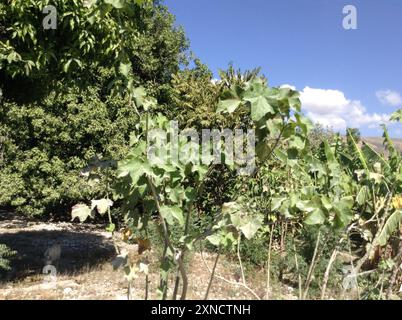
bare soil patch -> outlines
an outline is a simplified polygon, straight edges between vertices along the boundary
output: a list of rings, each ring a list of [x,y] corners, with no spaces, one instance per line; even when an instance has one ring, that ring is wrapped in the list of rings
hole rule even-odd
[[[121,270],[114,271],[111,262],[115,256],[114,246],[109,233],[105,231],[103,225],[84,224],[65,222],[30,222],[21,217],[0,212],[0,241],[18,252],[17,258],[12,261],[13,270],[2,276],[0,283],[0,299],[85,299],[92,300],[106,299],[110,300],[127,299],[127,283]],[[240,285],[232,284],[239,280],[239,266],[223,256],[217,266],[216,274],[232,282],[231,283],[215,278],[210,292],[209,299],[238,299],[243,300],[256,298]],[[190,257],[189,266],[189,299],[203,299],[209,282],[210,274],[205,266],[204,261],[212,269],[215,258],[214,254],[206,252],[201,257],[201,253],[196,253]],[[159,265],[155,251],[150,250],[149,299],[156,299],[156,291],[159,281]],[[53,280],[43,273],[43,269],[47,263],[45,254],[55,245],[60,246],[60,258],[54,263],[57,270],[57,276]],[[265,273],[261,270],[248,276],[248,284],[262,299],[265,295]],[[270,293],[270,298],[297,299],[293,288],[286,286],[278,286]],[[145,299],[145,278],[141,273],[138,278],[134,281],[132,294],[134,299]],[[135,251],[134,246],[123,243],[118,243],[127,250]],[[173,274],[170,281],[174,281]]]

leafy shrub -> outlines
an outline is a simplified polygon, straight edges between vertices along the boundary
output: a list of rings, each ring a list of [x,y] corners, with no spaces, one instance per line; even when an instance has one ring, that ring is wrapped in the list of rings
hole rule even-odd
[[[121,99],[101,94],[101,89],[95,85],[89,86],[83,91],[73,84],[61,94],[50,93],[40,101],[22,104],[6,101],[0,105],[0,115],[2,127],[7,134],[2,144],[4,153],[0,174],[0,205],[15,207],[18,211],[33,215],[54,212],[59,209],[68,209],[74,201],[89,199],[103,190],[101,177],[99,186],[88,186],[79,173],[94,157],[118,159],[127,152],[130,131],[134,130],[138,119],[134,110]]]
[[[183,30],[174,26],[174,18],[165,7],[156,2],[143,0],[111,1],[90,1],[88,5],[84,5],[81,0],[14,0],[7,3],[1,2],[0,7],[0,54],[0,69],[3,76],[14,77],[18,75],[40,78],[60,79],[68,74],[82,77],[89,66],[95,65],[114,66],[118,69],[122,63],[132,68],[135,78],[160,83],[168,83],[171,74],[177,72],[179,64],[184,61],[184,51],[188,47]],[[41,11],[48,5],[54,5],[57,10],[57,31],[44,29],[41,24],[45,16]],[[121,30],[125,31],[123,37]]]
[[[105,179],[101,174],[98,185],[88,186],[80,176],[80,171],[94,158],[106,158],[119,159],[127,153],[130,132],[134,130],[138,117],[127,93],[133,85],[145,84],[159,94],[161,85],[170,83],[172,73],[178,72],[180,65],[186,61],[187,42],[182,29],[174,27],[174,18],[163,5],[152,1],[129,0],[123,2],[99,1],[86,4],[76,0],[61,0],[54,2],[46,0],[19,0],[0,4],[0,206],[7,206],[30,215],[59,212],[70,208],[72,203],[96,197],[104,188]],[[42,24],[43,17],[42,10],[49,3],[56,6],[58,16],[57,31],[43,29]],[[127,91],[112,97],[111,93],[121,93],[122,88]]]
[[[16,254],[16,252],[12,250],[3,244],[0,244],[0,271],[3,270],[10,270],[10,263],[9,259],[14,257]]]

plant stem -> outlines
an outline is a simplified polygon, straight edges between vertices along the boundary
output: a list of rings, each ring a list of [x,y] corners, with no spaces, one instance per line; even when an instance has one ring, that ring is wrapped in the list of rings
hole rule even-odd
[[[131,283],[129,280],[127,294],[127,299],[130,300],[132,299],[132,289],[131,291],[132,287]]]
[[[271,253],[272,249],[273,233],[275,224],[276,223],[272,224],[271,229],[269,243],[268,253],[267,268],[267,278],[266,295],[266,299],[269,300],[270,282],[270,277],[271,271],[270,273],[271,261]]]
[[[240,268],[242,279],[243,284],[246,284],[245,276],[243,266],[241,257],[240,252],[241,235],[241,233],[240,232],[238,239],[237,254]]]
[[[384,226],[386,221],[389,216],[390,203],[392,199],[392,194],[388,194],[388,200],[386,201],[385,210],[383,217],[381,220],[381,224],[380,222],[378,227],[377,232],[373,240],[369,249],[366,253],[357,263],[354,272],[355,273],[357,274],[365,263],[370,257],[377,244],[377,240],[381,233],[382,229]],[[375,208],[375,214],[378,214],[379,212],[383,207],[379,208]]]
[[[325,298],[326,289],[329,278],[331,268],[336,259],[336,257],[338,253],[338,247],[336,247],[333,251],[330,258],[326,269],[324,275],[323,284],[321,294],[321,300],[324,300]]]
[[[219,257],[220,257],[220,252],[218,252],[218,253],[215,260],[213,268],[211,273],[210,278],[206,292],[204,298],[204,300],[207,300],[208,298],[209,293],[212,285],[213,279],[214,278],[217,265]]]
[[[145,280],[145,300],[148,300],[149,292],[149,277],[150,276],[146,275]]]
[[[299,296],[299,300],[303,299],[302,298],[302,282],[301,275],[299,269],[297,254],[295,243],[293,243],[294,252],[295,258],[296,269],[298,274],[298,278]]]
[[[314,251],[313,256],[309,269],[306,281],[305,288],[303,296],[303,299],[306,299],[309,289],[313,273],[315,267],[318,250],[318,248],[320,241],[321,234],[321,230],[318,232],[317,239]]]
[[[164,238],[168,248],[171,250],[172,254],[175,254],[175,250],[170,240],[170,239],[166,222],[161,213],[161,209],[158,196],[154,185],[150,177],[148,175],[147,178],[155,203],[161,221],[163,233]],[[187,292],[188,286],[188,279],[187,275],[181,255],[179,257],[177,260],[183,283],[183,287],[182,291],[181,300],[185,300]]]
[[[175,284],[172,296],[172,300],[176,300],[177,298],[177,294],[180,282],[180,274],[179,269],[177,269],[176,274],[175,280]]]

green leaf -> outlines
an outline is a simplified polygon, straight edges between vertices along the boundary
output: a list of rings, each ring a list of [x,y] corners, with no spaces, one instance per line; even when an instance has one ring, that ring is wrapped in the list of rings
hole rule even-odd
[[[261,162],[264,162],[271,152],[271,149],[267,141],[263,140],[264,141],[259,142],[256,147],[256,153],[258,157]]]
[[[71,62],[74,60],[70,59],[63,65],[63,70],[65,73],[69,73],[68,72]]]
[[[177,188],[169,189],[166,191],[170,193],[169,194],[168,196],[170,201],[171,201],[174,203],[181,203],[181,202],[183,199],[185,194],[184,193],[184,189],[180,187],[175,187]]]
[[[217,247],[219,246],[221,242],[221,238],[219,234],[213,234],[213,235],[206,237],[206,240],[210,242],[213,245]]]
[[[292,218],[292,216],[289,210],[290,205],[290,201],[288,199],[284,201],[279,209],[279,212],[286,218]]]
[[[364,155],[359,147],[356,142],[351,131],[349,130],[347,130],[348,138],[351,140],[352,144],[353,147],[365,171],[367,176],[369,176],[369,170],[366,159]]]
[[[402,210],[396,210],[387,220],[377,239],[377,241],[380,246],[384,246],[386,245],[388,240],[393,233],[399,228],[400,224],[402,224]]]
[[[335,226],[341,228],[342,228],[348,225],[352,219],[353,218],[353,214],[351,210],[351,205],[353,205],[353,198],[349,197],[351,198],[344,198],[343,200],[333,203],[333,207],[335,211]]]
[[[227,214],[231,214],[236,212],[239,211],[239,205],[235,202],[227,202],[222,205],[222,213],[223,215]]]
[[[242,89],[238,86],[232,86],[230,90],[226,90],[222,95],[221,99],[219,101],[216,113],[228,112],[227,113],[234,113],[241,103],[241,99]]]
[[[293,148],[301,150],[304,149],[305,145],[305,143],[301,137],[297,136],[293,136],[290,140],[289,143],[289,148]]]
[[[126,5],[125,0],[104,0],[104,3],[112,5],[112,6],[117,9],[121,9]]]
[[[92,6],[96,4],[97,0],[84,0],[83,3],[83,7],[87,8],[91,8]]]
[[[271,199],[271,211],[275,211],[279,209],[281,205],[286,198],[284,197],[275,197]]]
[[[391,115],[390,120],[391,121],[398,121],[402,122],[402,109],[400,109],[398,110]]]
[[[309,135],[308,134],[314,126],[311,120],[305,116],[296,113],[295,116],[295,117],[297,121],[297,125],[301,128],[304,135],[305,136]]]
[[[184,226],[185,222],[184,220],[184,216],[182,211],[179,207],[175,206],[161,206],[161,214],[162,216],[166,221],[169,225],[174,225],[174,218],[178,221],[180,226]]]
[[[356,197],[356,200],[359,205],[363,205],[367,202],[368,198],[368,190],[367,186],[363,186],[359,191]]]
[[[193,188],[189,187],[188,187],[185,192],[185,197],[187,202],[191,203],[192,202],[196,199],[197,195],[197,190]]]
[[[132,93],[135,104],[138,107],[142,107],[144,104],[146,100],[147,95],[146,91],[144,87],[138,87],[134,89]]]
[[[251,111],[251,116],[252,120],[257,122],[262,118],[268,113],[275,114],[275,111],[273,107],[270,103],[267,98],[270,94],[267,88],[264,84],[257,82],[258,83],[253,83],[244,95],[244,100],[250,103]]]
[[[368,161],[373,164],[374,163],[379,162],[377,163],[381,163],[382,167],[390,169],[390,166],[387,160],[382,156],[375,151],[369,144],[365,143],[364,142],[362,149],[362,151]]]
[[[105,214],[110,207],[113,206],[113,201],[112,201],[108,199],[102,199],[100,200],[92,200],[91,203],[91,210],[97,209],[98,213],[102,215]]]
[[[327,141],[324,141],[324,149],[327,161],[329,162],[327,163],[333,163],[337,162],[335,156],[335,155],[332,149]]]
[[[123,63],[122,61],[119,66],[119,71],[124,77],[128,77],[132,67],[131,62]]]
[[[111,232],[111,233],[114,232],[116,227],[115,224],[111,223],[112,224],[108,224],[107,228],[106,226],[106,231]]]
[[[260,96],[258,97],[245,99],[248,100],[251,104],[251,117],[253,121],[258,121],[262,118],[268,113],[270,113],[274,114],[275,112],[273,108],[268,102],[265,97]]]
[[[316,209],[309,213],[304,221],[305,224],[310,225],[321,225],[325,223],[326,217],[325,213],[319,208],[316,208]]]
[[[93,215],[92,211],[90,207],[84,204],[78,204],[74,206],[73,206],[71,214],[72,218],[72,222],[75,218],[77,218],[81,221],[79,222],[83,222],[89,217],[93,217]]]
[[[144,174],[147,174],[149,176],[153,176],[153,172],[149,165],[138,158],[131,158],[133,159],[129,159],[122,161],[119,163],[117,173],[119,178],[122,177],[126,176],[129,174],[132,180],[132,183],[135,185]]]
[[[310,167],[309,172],[317,172],[318,176],[319,177],[320,177],[326,174],[326,170],[323,164],[319,160],[312,158],[308,160],[309,169]]]
[[[248,240],[252,239],[260,228],[261,228],[262,224],[262,217],[260,216],[252,216],[247,219],[247,223],[240,227],[240,229],[244,235]]]
[[[384,177],[382,174],[377,173],[373,172],[369,172],[369,178],[370,180],[374,180],[375,184],[380,184],[382,181]]]
[[[225,112],[232,113],[237,109],[241,102],[241,101],[234,99],[228,99],[224,100],[220,100],[218,104],[217,113]]]
[[[276,149],[274,152],[274,153],[279,160],[284,163],[288,162],[287,161],[287,154],[285,154],[282,150]]]

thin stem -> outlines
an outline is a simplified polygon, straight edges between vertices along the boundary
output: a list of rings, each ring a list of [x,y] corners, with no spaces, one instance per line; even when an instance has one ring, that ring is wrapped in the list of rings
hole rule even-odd
[[[266,295],[266,299],[269,300],[270,284],[270,277],[271,271],[270,273],[271,261],[271,253],[272,249],[273,233],[275,224],[272,224],[270,233],[269,246],[268,251],[267,270],[267,278]]]
[[[205,295],[204,300],[207,300],[208,298],[209,293],[212,286],[213,278],[214,278],[217,265],[220,256],[220,252],[218,252],[215,260],[213,268],[211,274],[207,289]]]
[[[321,229],[318,233],[315,247],[312,259],[309,269],[306,281],[304,294],[303,295],[303,299],[306,299],[309,289],[313,273],[315,267],[318,250],[319,245],[320,241],[321,233]]]
[[[238,238],[237,255],[239,263],[242,279],[243,284],[246,284],[245,276],[243,266],[241,257],[240,252],[241,235],[241,233],[240,233]]]
[[[372,242],[372,244],[369,249],[363,257],[358,261],[354,270],[354,273],[358,274],[360,270],[365,263],[370,257],[372,253],[376,246],[377,240],[384,226],[386,221],[389,216],[390,203],[392,199],[392,194],[388,194],[388,199],[386,202],[385,208],[385,212],[382,219],[380,219],[381,221],[377,230],[377,232]],[[379,212],[383,207],[382,205],[380,208],[375,208],[375,214]]]
[[[161,222],[163,233],[164,238],[169,249],[171,250],[172,254],[174,254],[175,250],[170,240],[170,239],[166,222],[161,213],[161,209],[158,196],[154,185],[150,177],[148,175],[147,178],[155,203]],[[177,260],[183,283],[183,287],[182,291],[181,300],[185,300],[187,292],[188,284],[188,279],[187,275],[182,258],[181,253],[179,257]]]
[[[160,279],[160,284],[159,286],[162,292],[162,300],[164,300],[166,299],[167,287],[167,281],[162,276]],[[161,261],[164,262],[167,258],[167,251],[168,247],[164,238],[162,232],[160,232],[161,237],[164,242],[164,247]]]
[[[325,298],[326,289],[329,278],[330,273],[332,266],[336,259],[336,257],[338,253],[338,247],[336,247],[333,251],[324,274],[323,284],[321,294],[321,300],[324,300]]]
[[[296,270],[298,274],[298,280],[299,296],[299,300],[303,299],[302,298],[302,281],[301,274],[300,274],[298,261],[296,248],[295,243],[293,243],[293,247],[294,251],[295,259]]]
[[[180,282],[180,274],[179,269],[177,269],[176,274],[175,280],[175,284],[172,296],[172,300],[176,300],[177,298],[177,294]]]
[[[149,277],[150,276],[146,275],[145,280],[145,300],[148,300],[149,292]]]

